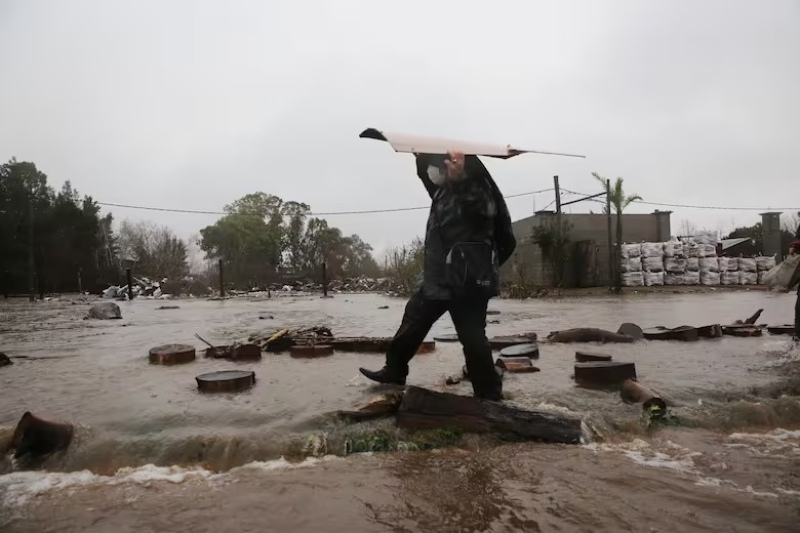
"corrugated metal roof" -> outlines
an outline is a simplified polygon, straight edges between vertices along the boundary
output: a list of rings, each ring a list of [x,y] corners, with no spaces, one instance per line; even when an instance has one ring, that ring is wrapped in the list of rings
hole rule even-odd
[[[533,153],[571,157],[586,158],[581,155],[513,148],[509,145],[505,146],[490,144],[470,142],[441,138],[429,137],[381,131],[373,128],[367,128],[358,137],[380,140],[388,142],[396,152],[409,153],[444,154],[451,150],[459,151],[467,155],[487,156],[496,158],[507,159],[523,153]]]
[[[725,250],[732,247],[745,242],[751,241],[751,238],[736,238],[732,239],[727,239],[719,241],[722,245],[722,249]]]

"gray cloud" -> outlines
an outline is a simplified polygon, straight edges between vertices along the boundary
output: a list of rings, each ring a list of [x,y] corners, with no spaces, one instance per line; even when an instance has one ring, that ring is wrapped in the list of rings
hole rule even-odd
[[[654,202],[761,207],[797,207],[800,130],[800,4],[794,1],[644,2],[370,2],[362,1],[227,2],[13,1],[0,2],[0,61],[4,80],[0,85],[0,157],[34,160],[56,184],[66,179],[99,201],[217,211],[243,194],[259,190],[308,203],[318,212],[426,205],[426,194],[415,178],[410,155],[394,154],[386,144],[356,138],[365,126],[587,154],[586,161],[531,155],[488,164],[506,194],[548,188],[557,173],[564,188],[589,192],[598,190],[589,172],[625,177],[629,189]],[[380,249],[423,233],[425,211],[328,218],[347,232],[357,233]],[[673,227],[686,217],[699,227],[722,228],[758,221],[757,212],[674,209]],[[114,209],[116,218],[151,218],[189,236],[216,217]],[[528,196],[508,202],[516,218],[530,214],[535,201]],[[553,200],[549,192],[535,198],[537,209]],[[639,204],[631,209],[646,213],[654,207]],[[595,206],[580,203],[575,213]]]

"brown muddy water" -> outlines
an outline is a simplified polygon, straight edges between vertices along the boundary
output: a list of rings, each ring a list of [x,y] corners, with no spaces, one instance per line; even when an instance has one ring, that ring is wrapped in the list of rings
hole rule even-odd
[[[237,363],[202,359],[176,368],[148,365],[147,349],[160,343],[188,343],[202,349],[195,332],[216,344],[287,326],[326,325],[337,335],[391,335],[399,322],[405,302],[375,295],[341,295],[325,300],[313,295],[275,298],[119,302],[124,319],[109,322],[82,320],[91,302],[74,297],[34,303],[14,301],[0,303],[0,350],[13,358],[14,365],[0,369],[0,441],[6,441],[24,411],[77,423],[76,438],[67,453],[51,458],[40,471],[19,471],[8,457],[0,460],[0,529],[7,531],[490,531],[797,531],[800,517],[800,409],[798,375],[800,352],[787,337],[727,338],[690,343],[648,342],[600,347],[541,344],[540,373],[505,376],[505,389],[512,403],[531,408],[573,413],[586,421],[585,443],[576,447],[535,444],[496,445],[491,439],[466,437],[455,447],[431,452],[344,455],[345,443],[369,437],[376,428],[397,434],[390,420],[353,427],[334,423],[323,414],[355,407],[386,388],[372,385],[357,372],[358,366],[381,367],[382,355],[338,353],[330,358],[303,360],[268,353],[260,363]],[[536,330],[543,337],[552,330],[586,326],[615,329],[623,322],[671,326],[734,322],[764,307],[760,323],[791,323],[794,297],[766,292],[721,292],[704,294],[656,294],[560,300],[492,301],[499,323],[486,326],[490,336]],[[617,394],[575,388],[571,379],[575,349],[598,349],[636,363],[639,378],[666,398],[674,416],[671,427],[643,429],[640,406],[623,404]],[[470,395],[469,383],[445,388],[443,380],[463,365],[459,345],[446,344],[414,359],[408,383]],[[253,369],[259,381],[251,391],[235,395],[200,395],[193,377],[204,372],[232,368]],[[454,331],[447,316],[436,325],[430,336]],[[167,303],[181,309],[157,310]]]

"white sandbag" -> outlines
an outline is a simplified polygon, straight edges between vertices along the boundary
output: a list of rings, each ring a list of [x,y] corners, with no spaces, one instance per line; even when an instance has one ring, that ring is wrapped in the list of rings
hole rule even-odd
[[[742,257],[738,259],[738,268],[739,272],[752,273],[757,273],[757,263],[755,258]]]
[[[664,244],[663,248],[663,252],[664,257],[684,257],[683,243],[679,241],[670,241]]]
[[[645,287],[652,287],[655,285],[664,285],[664,272],[644,272],[644,281]]]
[[[683,274],[686,270],[686,260],[682,257],[674,257],[666,257],[664,260],[664,270],[669,273],[678,274]]]
[[[740,284],[740,279],[739,272],[725,271],[721,273],[721,285],[736,285]]]
[[[765,272],[770,270],[776,266],[775,255],[771,256],[759,256],[756,258],[757,270],[759,272]]]
[[[800,265],[800,254],[791,256],[764,274],[763,281],[771,290],[782,291],[790,291],[798,282],[798,265]]]
[[[727,257],[727,266],[726,270],[730,272],[735,272],[739,270],[738,264],[739,264],[739,257]],[[720,272],[724,271],[720,262]],[[722,259],[724,258],[719,258]]]
[[[642,261],[640,257],[636,257],[632,258],[623,258],[621,264],[621,273],[630,273],[641,272],[643,268],[642,265]]]
[[[647,258],[657,257],[658,258],[662,258],[664,252],[663,243],[642,243],[641,248],[641,253],[642,257]]]
[[[686,272],[699,272],[700,268],[700,259],[697,257],[686,257]]]
[[[656,257],[645,257],[642,259],[643,269],[646,272],[656,273],[659,272],[663,272],[664,268],[663,258],[660,256]]]
[[[622,285],[626,287],[640,287],[644,285],[644,276],[642,272],[632,272],[628,273],[622,273]]]
[[[702,244],[698,246],[699,250],[699,256],[702,258],[706,258],[717,257],[716,246],[709,244]]]
[[[683,243],[683,255],[688,258],[692,257],[697,258],[695,257],[700,257],[700,248],[697,244],[693,243]]]
[[[637,243],[638,244],[623,244],[621,247],[621,255],[623,259],[641,258],[641,244]]]
[[[700,271],[690,271],[686,270],[688,271],[683,275],[684,279],[684,285],[700,285]]]
[[[680,286],[685,284],[685,278],[683,273],[678,273],[666,272],[664,275],[664,285],[671,286]]]
[[[746,272],[739,270],[740,284],[743,285],[758,285],[758,273],[754,272]]]
[[[721,275],[717,272],[705,271],[701,269],[699,273],[700,279],[700,284],[706,286],[713,286],[720,285],[721,281]]]
[[[714,257],[713,258],[701,257],[699,260],[700,272],[715,273],[720,273],[720,268],[718,258]]]

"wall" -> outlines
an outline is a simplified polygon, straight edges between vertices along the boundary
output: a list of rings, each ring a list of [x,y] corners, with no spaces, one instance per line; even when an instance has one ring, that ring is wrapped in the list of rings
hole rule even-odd
[[[537,285],[549,285],[552,279],[547,266],[542,264],[541,249],[531,242],[532,228],[556,217],[555,212],[539,212],[534,215],[517,221],[513,223],[513,230],[518,243],[516,253],[502,269],[503,283],[513,283],[518,277],[514,271],[514,263],[524,263],[525,274],[529,281]],[[582,241],[592,241],[598,245],[598,263],[597,280],[604,285],[609,279],[609,259],[607,229],[607,216],[603,214],[562,214],[563,220],[570,225],[570,240],[574,243]],[[664,242],[669,240],[671,234],[670,211],[657,211],[651,214],[622,214],[623,242]],[[616,215],[612,215],[612,241],[616,234]]]

